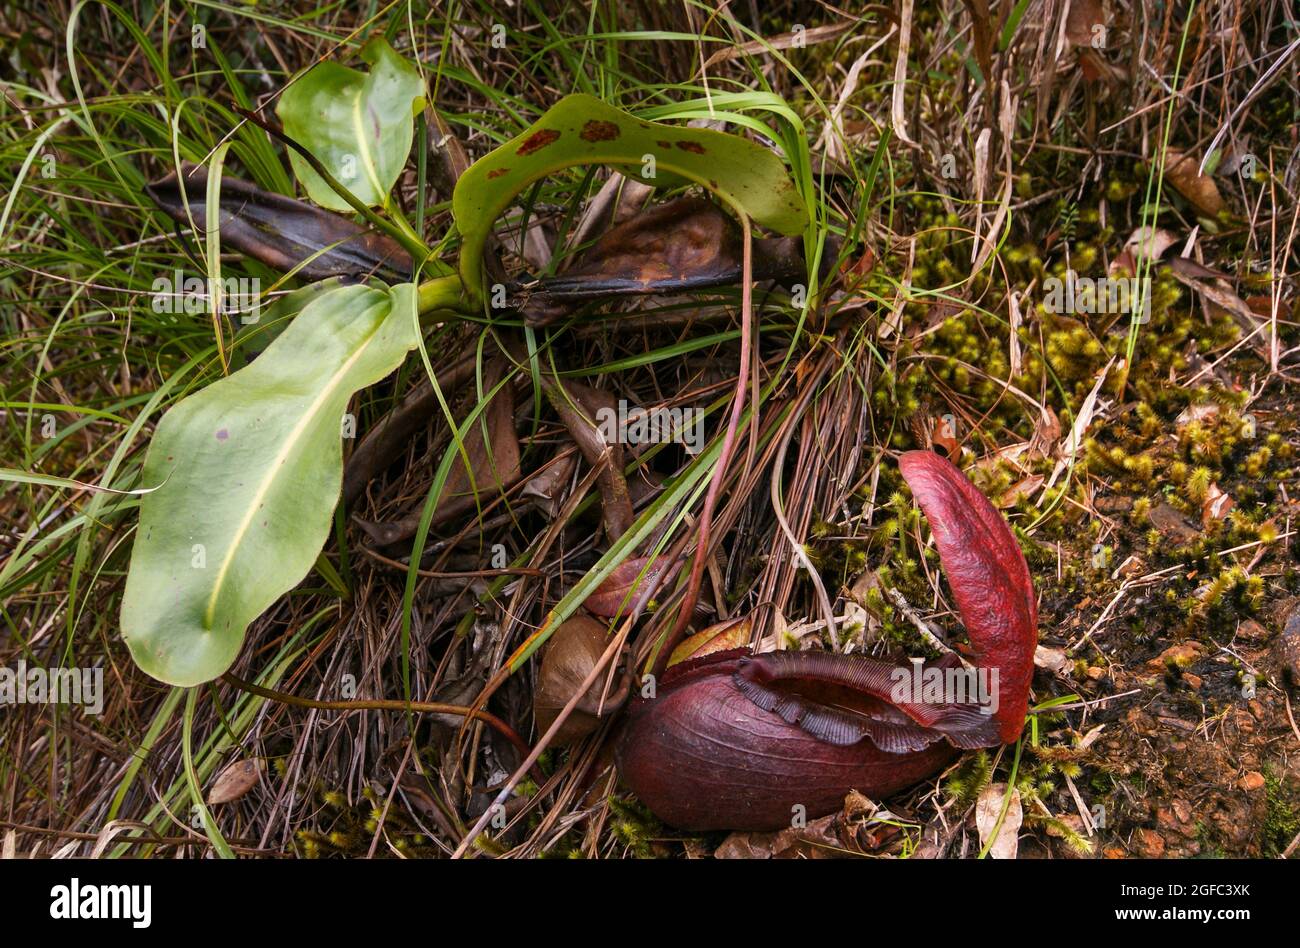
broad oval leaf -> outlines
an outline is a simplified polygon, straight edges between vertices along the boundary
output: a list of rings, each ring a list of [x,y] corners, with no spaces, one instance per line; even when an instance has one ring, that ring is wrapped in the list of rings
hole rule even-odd
[[[291,84],[282,95],[276,109],[286,135],[311,152],[334,178],[368,206],[384,205],[410,153],[413,137],[413,117],[423,109],[425,89],[418,71],[379,37],[364,45],[359,56],[372,67],[368,74],[330,61],[317,64]],[[340,212],[353,210],[298,153],[289,152],[293,171],[315,204]]]
[[[673,126],[640,120],[587,94],[572,94],[562,99],[529,128],[477,161],[458,181],[453,196],[453,214],[463,238],[459,262],[462,281],[476,295],[480,288],[483,247],[496,219],[528,185],[565,167],[600,164],[615,166],[623,173],[653,186],[682,179],[704,186],[763,226],[786,235],[801,233],[809,224],[808,209],[781,161],[772,151],[744,138],[710,130]]]
[[[338,287],[313,298],[256,361],[179,402],[159,421],[144,465],[142,482],[158,489],[144,496],[121,612],[122,633],[135,661],[147,674],[173,685],[192,686],[223,674],[237,655],[249,623],[307,575],[327,538],[342,482],[342,422],[351,395],[394,371],[416,342],[414,285],[403,284],[388,290],[357,286]]]

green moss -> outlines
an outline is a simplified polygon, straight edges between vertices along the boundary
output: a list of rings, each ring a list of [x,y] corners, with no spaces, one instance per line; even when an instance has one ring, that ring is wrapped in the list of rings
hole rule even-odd
[[[1300,794],[1293,781],[1284,780],[1273,767],[1267,767],[1264,774],[1265,780],[1266,817],[1258,838],[1261,854],[1267,858],[1277,858],[1300,832]]]
[[[944,782],[944,790],[958,812],[964,811],[976,801],[983,790],[990,782],[992,774],[992,765],[987,751],[981,751],[967,755]]]

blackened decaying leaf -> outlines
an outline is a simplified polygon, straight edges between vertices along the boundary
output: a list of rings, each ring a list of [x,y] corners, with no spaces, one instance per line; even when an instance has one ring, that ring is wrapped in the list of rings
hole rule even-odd
[[[711,201],[698,197],[682,197],[647,210],[607,231],[583,256],[581,261],[560,276],[513,284],[508,289],[529,322],[540,326],[566,315],[583,302],[615,295],[665,294],[735,284],[741,281],[743,248],[741,231],[736,223]],[[790,283],[805,279],[806,271],[801,237],[762,238],[753,241],[753,279]],[[828,266],[835,260],[836,247],[829,247],[823,257]]]
[[[301,265],[296,273],[308,282],[337,276],[358,281],[373,276],[390,283],[409,281],[413,265],[409,254],[391,238],[362,227],[342,215],[260,189],[250,183],[222,175],[220,229],[222,243],[285,273]],[[165,212],[183,226],[193,225],[201,232],[207,228],[206,197],[208,174],[206,167],[185,163],[182,167],[183,181],[174,173],[145,187],[147,193]]]

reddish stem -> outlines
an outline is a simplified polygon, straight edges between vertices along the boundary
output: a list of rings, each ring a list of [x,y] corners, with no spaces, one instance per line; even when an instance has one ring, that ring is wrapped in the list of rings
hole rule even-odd
[[[699,537],[686,591],[672,629],[660,649],[653,668],[655,678],[661,675],[673,650],[681,639],[692,617],[702,583],[704,569],[708,559],[713,515],[733,452],[746,397],[752,342],[752,235],[748,218],[743,212],[739,215],[743,233],[741,339],[738,376],[729,419],[718,461],[714,469],[699,521]]]

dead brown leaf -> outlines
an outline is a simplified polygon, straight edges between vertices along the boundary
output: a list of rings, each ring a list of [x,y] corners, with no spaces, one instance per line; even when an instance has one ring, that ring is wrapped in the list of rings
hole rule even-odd
[[[1148,518],[1153,527],[1167,540],[1172,542],[1177,546],[1183,546],[1200,537],[1201,533],[1183,514],[1167,502],[1162,500],[1149,511]]]
[[[1034,663],[1036,667],[1047,670],[1060,677],[1068,677],[1073,669],[1073,663],[1062,649],[1051,648],[1040,645],[1035,650]]]
[[[999,859],[1015,859],[1018,852],[1018,836],[1023,818],[1023,814],[1018,789],[1012,787],[1010,802],[1004,819],[999,827],[998,822],[1007,793],[1007,785],[1003,783],[990,783],[981,793],[975,806],[975,820],[982,847],[987,847],[990,858]]]
[[[550,518],[554,517],[562,504],[564,491],[570,480],[577,463],[577,458],[570,453],[547,464],[534,475],[527,480],[521,491],[521,496],[534,498],[538,508]]]
[[[931,443],[943,449],[947,457],[955,461],[961,457],[961,450],[956,430],[956,423],[953,415],[945,414],[931,419]]]
[[[717,652],[742,647],[748,645],[752,629],[752,616],[746,615],[715,624],[685,639],[673,650],[668,663],[669,667],[684,660],[701,657]]]
[[[613,618],[625,615],[629,612],[640,613],[658,586],[659,577],[672,565],[666,556],[659,556],[651,563],[649,557],[631,557],[615,568],[612,572],[585,601],[586,608],[593,613],[602,617]]]
[[[1215,481],[1209,485],[1201,510],[1202,523],[1207,529],[1213,524],[1226,518],[1229,512],[1236,506],[1232,497],[1221,489]]]
[[[1033,474],[1023,478],[1004,492],[997,500],[997,506],[1002,509],[1013,507],[1022,499],[1033,495],[1041,486],[1045,479],[1043,475]]]
[[[712,54],[704,63],[705,71],[720,62],[742,56],[751,56],[760,55],[771,50],[784,50],[792,48],[801,48],[834,39],[855,25],[856,21],[852,19],[847,19],[840,22],[807,29],[802,28],[778,35],[769,39],[755,40],[734,46],[728,46]]]
[[[1097,37],[1105,35],[1105,18],[1102,0],[1071,0],[1066,21],[1066,36],[1070,43],[1077,47],[1092,47]]]
[[[210,789],[207,800],[208,805],[216,805],[232,802],[244,796],[258,783],[263,767],[262,758],[250,758],[234,762],[221,771]]]
[[[359,225],[344,216],[270,192],[230,176],[222,176],[220,200],[220,234],[222,243],[279,271],[289,271],[298,266],[297,275],[310,281],[336,277],[362,279],[374,276],[393,283],[409,280],[413,264],[409,254],[392,238]],[[185,228],[192,225],[201,236],[209,226],[206,203],[207,167],[185,163],[180,178],[174,173],[145,187],[147,192],[165,212]]]
[[[1165,153],[1165,177],[1174,188],[1193,205],[1200,215],[1213,218],[1227,207],[1214,180],[1210,176],[1199,174],[1199,163],[1194,157],[1176,149],[1168,148]]]
[[[1179,430],[1194,422],[1198,423],[1215,418],[1221,412],[1218,404],[1211,402],[1202,402],[1186,406],[1175,419],[1175,429]]]

